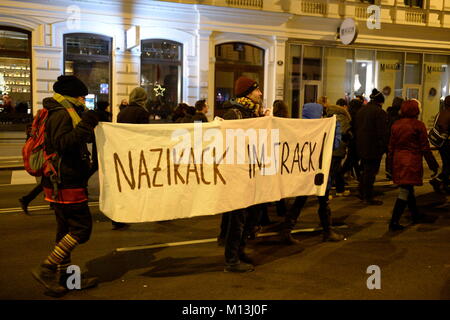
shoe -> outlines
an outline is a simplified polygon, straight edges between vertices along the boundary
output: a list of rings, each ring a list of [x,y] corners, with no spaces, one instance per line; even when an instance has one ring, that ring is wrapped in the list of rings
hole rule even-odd
[[[27,201],[26,201],[23,197],[19,199],[20,204],[22,209],[25,214],[30,215],[28,209],[29,202]]]
[[[287,245],[299,245],[300,243],[300,241],[294,238],[293,237],[291,233],[292,232],[282,232],[279,234],[280,238],[280,242]]]
[[[429,181],[429,182],[432,186],[434,191],[437,193],[442,193],[441,186],[441,181],[437,180],[439,179],[434,178]]]
[[[340,197],[343,196],[345,197],[350,196],[351,193],[350,190],[346,190],[343,192],[336,192],[336,197]]]
[[[49,265],[41,264],[41,265],[32,270],[31,272],[34,278],[43,285],[47,288],[46,294],[57,297],[63,295],[67,293],[67,289],[59,284],[59,277],[56,269]]]
[[[405,229],[405,227],[397,223],[393,224],[391,224],[393,223],[389,224],[389,230],[394,232],[396,231],[400,231]]]
[[[254,266],[253,265],[242,262],[237,264],[231,265],[226,265],[224,269],[224,273],[225,272],[242,273],[255,271],[254,270]]]
[[[323,235],[323,241],[326,242],[326,241],[333,242],[338,242],[344,240],[345,238],[343,235],[339,234],[334,231],[330,229],[329,231],[325,231]]]
[[[383,205],[383,201],[379,200],[372,199],[370,200],[365,200],[362,202],[366,205],[375,206],[379,206]]]
[[[99,281],[98,277],[86,277],[83,275],[81,275],[80,288],[75,288],[71,289],[67,288],[67,280],[69,276],[67,275],[62,275],[59,281],[60,285],[66,288],[66,290],[82,290],[92,288],[97,286],[99,282]]]
[[[260,226],[254,226],[252,230],[248,236],[249,241],[250,240],[254,240],[255,239],[257,235],[262,229],[262,227]]]
[[[254,265],[254,263],[253,259],[249,257],[246,253],[240,253],[239,256],[240,261],[245,263],[248,264]]]
[[[125,230],[129,228],[130,226],[129,224],[117,222],[112,222],[113,226],[112,230]]]

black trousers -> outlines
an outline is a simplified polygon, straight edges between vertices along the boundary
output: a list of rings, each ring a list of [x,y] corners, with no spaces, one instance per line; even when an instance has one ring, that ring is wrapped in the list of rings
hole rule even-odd
[[[25,202],[29,204],[32,201],[42,192],[43,192],[42,181],[42,179],[28,194],[22,197],[22,198]]]
[[[247,235],[244,231],[246,221],[248,214],[246,209],[240,209],[225,213],[228,217],[226,219],[228,222],[227,230],[225,240],[225,263],[228,265],[234,265],[240,263],[239,254],[244,251],[247,240]]]
[[[450,143],[448,140],[439,150],[440,155],[442,160],[442,170],[440,174],[438,176],[439,179],[443,181],[444,186],[449,186],[450,166]]]
[[[304,206],[309,196],[298,196],[295,200],[293,206],[286,212],[285,219],[283,227],[283,231],[289,231],[289,232],[293,230]],[[319,205],[318,212],[319,218],[324,231],[328,231],[330,229],[331,221],[331,211],[329,207],[328,202],[329,191],[328,190],[324,196],[318,196]]]
[[[336,188],[336,193],[340,193],[344,192],[345,188],[345,181],[343,175],[342,165],[341,165],[343,158],[341,157],[334,157],[333,155],[332,159],[330,172],[331,176],[332,184],[334,181],[334,184]]]
[[[85,202],[72,204],[66,204],[54,203],[54,209],[57,223],[56,242],[57,243],[67,234],[69,233],[76,238],[79,244],[85,243],[89,240],[92,230],[92,217],[86,200]]]
[[[373,186],[375,182],[375,179],[380,167],[381,158],[376,159],[361,159],[362,169],[362,173],[360,181],[359,188],[360,193],[363,200],[373,200]]]

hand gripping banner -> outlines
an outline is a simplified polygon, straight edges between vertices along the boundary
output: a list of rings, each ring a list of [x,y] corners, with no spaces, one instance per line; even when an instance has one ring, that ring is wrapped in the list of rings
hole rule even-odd
[[[123,124],[100,122],[95,131],[99,162],[100,210],[114,221],[131,223],[148,222],[217,214],[258,204],[301,195],[325,195],[331,161],[336,122],[336,117],[316,120],[290,119],[271,117],[230,121],[218,120],[208,123],[162,124]]]

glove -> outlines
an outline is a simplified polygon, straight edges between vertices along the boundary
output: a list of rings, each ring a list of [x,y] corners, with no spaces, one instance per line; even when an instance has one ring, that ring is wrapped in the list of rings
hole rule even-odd
[[[84,112],[81,117],[81,120],[91,127],[92,129],[96,127],[99,121],[99,117],[96,112],[92,111],[94,110],[91,110]]]

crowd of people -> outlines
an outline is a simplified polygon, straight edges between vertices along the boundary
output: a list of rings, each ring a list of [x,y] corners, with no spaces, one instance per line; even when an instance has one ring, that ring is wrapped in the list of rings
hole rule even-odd
[[[423,185],[422,157],[426,160],[435,177],[431,182],[437,192],[448,192],[449,164],[449,145],[448,140],[439,150],[443,162],[441,174],[437,175],[439,166],[431,151],[425,126],[418,118],[421,104],[416,100],[405,100],[396,97],[392,106],[385,111],[381,108],[385,100],[383,93],[374,88],[367,104],[361,96],[349,101],[340,99],[331,105],[324,96],[315,103],[308,103],[303,106],[302,119],[315,119],[336,116],[337,120],[332,159],[327,191],[324,196],[318,196],[318,214],[323,230],[323,241],[341,241],[346,237],[332,228],[330,203],[332,185],[336,189],[335,196],[349,196],[351,191],[346,187],[346,179],[353,177],[359,181],[358,195],[365,205],[382,205],[382,201],[374,197],[373,187],[382,157],[386,154],[386,174],[399,188],[399,195],[394,205],[389,230],[394,232],[403,228],[398,221],[407,206],[415,223],[419,223],[424,215],[418,212],[413,187]],[[71,253],[78,245],[88,241],[92,230],[92,220],[88,205],[87,182],[98,168],[93,130],[100,121],[112,121],[108,102],[98,102],[96,110],[86,110],[84,99],[88,92],[84,83],[74,76],[59,76],[53,87],[55,96],[44,99],[43,105],[49,112],[46,128],[45,146],[48,152],[56,152],[59,156],[59,175],[57,183],[45,175],[37,188],[44,191],[46,201],[51,203],[57,219],[56,245],[42,264],[33,270],[34,277],[46,287],[48,295],[59,296],[69,291],[65,285],[65,269],[71,264]],[[254,262],[245,251],[247,240],[254,239],[262,224],[268,224],[267,204],[257,204],[250,207],[223,213],[218,243],[224,246],[225,272],[248,272],[254,270]],[[170,114],[153,112],[159,108],[148,102],[147,92],[140,86],[130,92],[129,99],[121,102],[116,122],[123,123],[145,124],[162,119],[167,122],[184,123],[198,121],[207,122],[208,104],[206,100],[196,101],[194,108],[182,103]],[[234,91],[236,97],[224,103],[224,120],[253,118],[271,115],[278,117],[288,117],[288,108],[282,100],[275,100],[271,109],[264,109],[262,105],[262,93],[257,82],[243,75],[236,81]],[[292,206],[287,206],[286,198],[276,202],[277,215],[285,218],[279,233],[280,242],[289,245],[297,244],[298,240],[292,236],[292,231],[307,200],[308,196],[297,196]],[[445,100],[445,108],[439,113],[436,124],[439,130],[448,136],[449,126],[450,100],[450,95]],[[98,283],[96,279],[82,278],[82,288],[92,287]],[[113,222],[113,229],[122,229],[129,226],[119,222]],[[21,198],[21,203],[25,210],[32,198]],[[93,143],[92,160],[87,147],[87,143]]]

